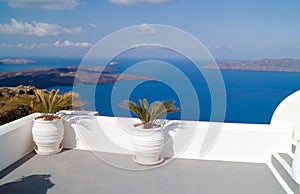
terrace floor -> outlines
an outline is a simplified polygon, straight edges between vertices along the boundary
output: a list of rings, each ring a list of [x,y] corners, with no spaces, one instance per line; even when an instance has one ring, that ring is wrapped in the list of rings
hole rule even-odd
[[[127,194],[132,194],[136,193],[141,194],[166,194],[170,193],[175,194],[181,194],[185,193],[190,194],[196,193],[211,194],[221,194],[225,193],[232,194],[283,194],[285,192],[276,180],[266,164],[241,163],[231,162],[173,159],[175,160],[168,159],[163,163],[157,166],[151,168],[138,165],[132,161],[132,156],[115,154],[101,153],[77,150],[65,150],[59,154],[48,156],[41,156],[30,153],[17,162],[0,173],[0,193],[7,193],[11,194],[28,193],[42,194],[51,193],[62,193],[66,194],[83,193]],[[108,161],[116,161],[113,165]]]

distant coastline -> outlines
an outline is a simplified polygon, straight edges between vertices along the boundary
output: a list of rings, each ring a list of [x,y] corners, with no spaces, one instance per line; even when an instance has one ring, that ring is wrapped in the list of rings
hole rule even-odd
[[[14,59],[8,58],[4,58],[6,59],[0,59],[0,64],[5,64],[5,65],[9,64],[7,65],[12,64],[24,64],[35,63],[35,61],[31,59],[20,58]]]
[[[38,68],[39,62],[34,66],[32,70],[17,70],[5,72],[5,68],[3,66],[4,72],[0,72],[0,86],[12,87],[20,85],[32,85],[38,88],[47,88],[55,86],[72,86],[76,77],[76,83],[85,84],[102,84],[113,83],[122,80],[156,80],[156,78],[130,74],[117,73],[113,72],[119,70],[118,66],[119,62],[112,62],[106,67],[91,67],[79,68],[75,65],[56,68],[48,68],[48,66],[42,66],[42,69]],[[264,58],[266,59],[254,60],[245,60],[217,61],[218,65],[214,64],[209,64],[199,67],[205,69],[237,70],[248,71],[255,71],[296,72],[300,72],[300,60],[287,58],[283,59],[272,59]],[[0,64],[18,64],[35,63],[35,61],[31,59],[20,58],[16,59],[5,58],[0,60]],[[100,72],[101,72],[101,76],[99,77]],[[62,63],[68,63],[67,61]]]
[[[38,88],[47,88],[55,86],[73,86],[76,77],[76,84],[102,84],[113,83],[122,80],[155,80],[154,78],[150,77],[128,74],[116,74],[112,72],[119,69],[115,68],[109,67],[84,67],[79,68],[75,66],[70,66],[65,68],[40,69],[34,70],[26,70],[11,72],[6,72],[0,73],[0,86],[13,87],[21,85],[30,85],[34,86]]]
[[[265,59],[253,60],[218,60],[215,62],[219,65],[217,66],[214,64],[209,64],[202,66],[201,67],[201,68],[206,69],[210,69],[233,70],[237,70],[260,71],[267,71],[290,72],[300,72],[300,60],[291,58],[276,59],[270,58],[263,58]],[[27,64],[36,63],[36,61],[32,59],[22,58],[3,58],[5,59],[0,59],[0,65],[2,64],[6,65],[13,64]],[[120,63],[114,61],[109,63],[110,66],[114,66],[119,64]]]
[[[259,71],[268,71],[289,72],[300,72],[300,60],[288,58],[282,59],[276,59],[264,58],[266,59],[254,60],[233,61],[217,61],[218,67],[214,64],[209,64],[201,67],[201,68],[206,69],[212,69],[231,70],[238,70]]]

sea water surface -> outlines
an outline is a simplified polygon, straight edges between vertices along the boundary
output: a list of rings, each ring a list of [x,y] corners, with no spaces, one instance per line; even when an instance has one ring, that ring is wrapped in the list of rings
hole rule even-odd
[[[101,115],[114,116],[126,116],[127,112],[117,106],[123,99],[118,99],[118,94],[126,93],[129,84],[135,86],[130,92],[129,96],[130,100],[136,101],[146,97],[149,101],[174,99],[176,102],[176,106],[187,110],[183,116],[180,112],[167,115],[169,119],[201,120],[206,121],[211,121],[211,108],[212,104],[210,96],[211,92],[209,87],[206,81],[200,72],[188,61],[182,61],[178,59],[171,59],[166,61],[175,67],[189,79],[196,92],[196,96],[199,103],[188,100],[192,97],[189,92],[179,96],[175,88],[187,87],[180,82],[176,83],[177,78],[172,76],[172,72],[166,72],[166,67],[156,71],[152,76],[164,77],[168,77],[173,80],[172,84],[165,83],[164,79],[145,81],[136,80],[132,81],[121,81],[117,83],[95,85],[81,85],[80,94],[82,101],[86,102],[85,110],[97,110]],[[281,101],[289,95],[300,89],[300,73],[251,71],[229,70],[222,70],[221,72],[224,82],[226,94],[226,107],[225,122],[252,123],[270,123],[271,118],[274,111]],[[62,67],[80,65],[80,59],[52,59],[36,58],[37,63],[22,65],[0,65],[0,72],[29,69]],[[128,68],[134,64],[136,65],[142,59],[117,59],[118,64],[112,66],[120,69],[112,73],[127,73]],[[129,72],[139,75],[148,75],[154,68],[136,68]],[[72,86],[55,86],[47,89],[56,88],[63,92],[74,90]],[[200,109],[200,115],[195,115],[195,109]],[[187,99],[188,103],[181,104],[181,99]],[[202,70],[205,71],[217,71],[215,70]],[[112,98],[112,95],[117,97]],[[148,64],[142,64],[141,66]]]

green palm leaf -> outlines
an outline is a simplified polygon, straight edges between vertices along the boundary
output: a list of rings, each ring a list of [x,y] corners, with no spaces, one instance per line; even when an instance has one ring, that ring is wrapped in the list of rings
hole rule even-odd
[[[150,107],[147,99],[142,99],[144,100],[139,100],[140,106],[138,105],[134,102],[128,100],[124,100],[120,105],[121,108],[123,108],[127,109],[131,111],[140,119],[142,123],[137,125],[142,125],[144,129],[145,128],[150,128],[156,126],[155,122],[156,122],[157,119],[166,114],[174,112],[178,112],[180,110],[174,106],[175,101],[173,100],[163,101],[159,101],[153,102]]]
[[[79,96],[79,95],[73,92],[68,92],[61,95],[59,95],[59,90],[52,90],[48,93],[42,90],[36,90],[35,92],[36,100],[33,104],[33,109],[38,112],[45,113],[49,113],[53,114],[61,110],[66,109],[83,106],[85,104],[75,99]]]

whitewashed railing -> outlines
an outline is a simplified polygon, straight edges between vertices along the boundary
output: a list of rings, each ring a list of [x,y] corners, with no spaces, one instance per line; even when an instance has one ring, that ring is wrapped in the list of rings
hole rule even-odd
[[[164,149],[163,155],[169,157],[196,159],[248,162],[262,163],[266,163],[273,152],[285,152],[289,150],[292,137],[297,138],[299,122],[297,122],[300,114],[300,91],[290,96],[280,104],[275,112],[270,125],[254,124],[224,123],[218,138],[206,155],[200,155],[200,149],[209,129],[211,122],[187,121],[178,121],[174,120],[166,123],[166,143]],[[130,135],[130,131],[128,131],[136,121],[136,119],[128,118],[97,116],[92,116],[87,112],[78,112],[75,114],[64,114],[65,135],[63,141],[64,147],[68,148],[126,154],[132,154]],[[33,114],[0,127],[0,171],[20,158],[25,154],[32,150],[34,145],[31,137],[32,120],[37,114]]]
[[[17,120],[4,125],[0,126],[0,171],[7,167],[24,156],[26,154],[32,151],[34,146],[34,143],[33,143],[31,131],[33,123],[33,118],[38,114],[32,114]]]
[[[185,121],[172,120],[167,123],[166,131],[166,143],[164,149],[163,156],[170,157],[192,159],[220,160],[227,161],[265,163],[269,160],[271,153],[278,151],[284,152],[290,149],[290,141],[292,130],[287,128],[284,129],[271,127],[270,125],[252,124],[224,123],[222,127],[220,135],[213,147],[204,155],[200,157],[200,149],[210,124],[209,122]],[[136,120],[131,118],[109,117],[102,116],[98,117],[83,116],[75,115],[69,115],[65,117],[65,130],[66,136],[63,142],[65,147],[76,149],[107,152],[122,154],[132,154],[130,131],[127,129],[131,129]]]

